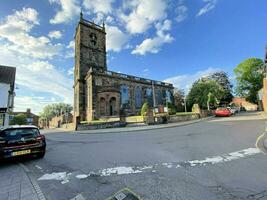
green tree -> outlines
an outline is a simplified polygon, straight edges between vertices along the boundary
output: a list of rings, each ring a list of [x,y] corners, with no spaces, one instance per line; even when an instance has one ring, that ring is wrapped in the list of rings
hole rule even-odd
[[[27,124],[27,119],[25,115],[23,114],[18,114],[17,116],[16,114],[10,122],[10,125],[27,125],[28,123]]]
[[[74,109],[73,108],[70,104],[60,103],[56,103],[58,104],[52,104],[48,105],[43,108],[43,112],[41,112],[40,117],[43,118],[50,120],[54,117],[57,116],[67,113],[72,113],[70,112]]]
[[[247,98],[245,99],[253,103],[257,103],[257,92],[263,87],[264,69],[264,64],[263,60],[256,58],[249,58],[238,65],[234,70],[234,72],[236,76],[237,84],[236,89],[236,93],[241,96]]]
[[[200,79],[193,84],[191,89],[187,97],[187,102],[190,108],[194,105],[192,104],[199,104],[200,108],[205,109],[209,108],[208,107],[207,104],[209,101],[209,105],[212,106],[217,106],[221,100],[224,94],[224,91],[221,85],[216,82],[217,81],[206,79]]]
[[[185,94],[183,90],[180,90],[176,88],[174,90],[173,97],[174,101],[174,105],[177,111],[180,112],[184,111],[184,102]]]
[[[231,103],[233,97],[232,92],[232,84],[231,84],[229,79],[227,73],[223,71],[219,71],[214,73],[209,76],[208,75],[208,79],[216,81],[217,83],[221,85],[224,90],[224,94],[221,100],[222,103],[226,103],[227,104]]]
[[[141,115],[144,116],[145,116],[148,110],[149,106],[148,102],[145,102],[142,106],[141,111]]]

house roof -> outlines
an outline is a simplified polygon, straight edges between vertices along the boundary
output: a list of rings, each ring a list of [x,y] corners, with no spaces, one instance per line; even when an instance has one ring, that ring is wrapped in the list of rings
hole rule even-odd
[[[31,113],[25,112],[13,112],[14,115],[23,114],[27,116],[36,117],[40,117],[38,115],[34,115],[36,114],[29,112]]]
[[[0,65],[0,83],[4,83],[12,85],[14,88],[15,78],[16,73],[16,69],[15,67],[11,67],[5,66]]]

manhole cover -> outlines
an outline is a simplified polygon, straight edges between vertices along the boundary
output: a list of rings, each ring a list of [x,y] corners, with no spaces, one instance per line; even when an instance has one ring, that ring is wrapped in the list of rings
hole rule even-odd
[[[126,189],[121,190],[115,194],[108,198],[106,199],[109,200],[141,200],[141,198],[129,189],[128,188],[124,188]]]

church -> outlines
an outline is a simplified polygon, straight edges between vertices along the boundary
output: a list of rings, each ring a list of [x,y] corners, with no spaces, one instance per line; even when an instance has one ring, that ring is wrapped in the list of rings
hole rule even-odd
[[[166,105],[167,102],[172,102],[173,94],[173,85],[168,83],[148,79],[120,73],[107,70],[106,49],[106,39],[105,24],[100,26],[83,18],[82,12],[76,28],[75,39],[75,57],[74,80],[74,118],[79,117],[81,121],[91,121],[103,117],[119,116],[120,109],[123,108],[127,115],[138,115],[144,102],[148,102],[151,107],[157,107],[161,105]]]

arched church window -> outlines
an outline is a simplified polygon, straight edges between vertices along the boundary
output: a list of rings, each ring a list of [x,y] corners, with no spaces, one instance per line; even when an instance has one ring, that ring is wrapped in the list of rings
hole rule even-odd
[[[159,90],[156,90],[156,96],[157,102],[156,100],[157,105],[163,105],[163,96],[161,90],[157,89]]]
[[[171,103],[172,102],[171,98],[172,100],[171,92],[168,90],[166,90],[166,102],[170,102]]]
[[[129,90],[128,86],[124,85],[121,85],[120,91],[121,93],[121,106],[124,108],[128,108],[129,106]]]
[[[140,108],[142,105],[142,91],[140,86],[137,86],[135,90],[135,104],[136,108]]]
[[[153,98],[152,89],[151,88],[147,88],[146,91],[146,98],[148,103],[150,107],[153,107]]]

